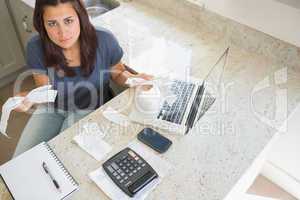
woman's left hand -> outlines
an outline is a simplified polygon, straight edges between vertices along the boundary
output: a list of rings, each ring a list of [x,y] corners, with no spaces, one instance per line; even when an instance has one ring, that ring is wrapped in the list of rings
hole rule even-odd
[[[152,80],[154,77],[155,76],[144,73],[137,73],[139,74],[135,74],[135,75],[131,77],[137,78],[141,78],[147,80]],[[148,84],[150,85],[143,85],[141,86],[143,90],[150,90],[152,88],[152,84]]]
[[[134,75],[131,77],[137,78],[141,78],[147,80],[151,80],[155,77],[154,76],[144,73],[139,73]]]

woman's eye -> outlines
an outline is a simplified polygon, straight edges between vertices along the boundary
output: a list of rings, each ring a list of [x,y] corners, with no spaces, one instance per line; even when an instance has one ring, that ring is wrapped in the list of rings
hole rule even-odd
[[[66,19],[65,22],[65,24],[70,24],[74,21],[71,19]]]
[[[57,25],[57,23],[55,22],[48,22],[48,26],[51,27],[53,27]]]

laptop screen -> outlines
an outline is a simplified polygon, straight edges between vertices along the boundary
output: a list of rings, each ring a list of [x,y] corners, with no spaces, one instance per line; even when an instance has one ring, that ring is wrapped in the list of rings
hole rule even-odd
[[[204,79],[205,86],[207,86],[214,89],[214,90],[218,90],[221,85],[223,77],[224,69],[226,64],[229,51],[229,47],[228,47],[221,56],[210,70],[209,72]]]

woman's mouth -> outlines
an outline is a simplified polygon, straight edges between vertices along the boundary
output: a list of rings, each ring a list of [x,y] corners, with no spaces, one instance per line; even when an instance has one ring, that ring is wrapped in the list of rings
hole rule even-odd
[[[60,42],[64,43],[65,42],[69,41],[71,38],[72,37],[60,40]]]

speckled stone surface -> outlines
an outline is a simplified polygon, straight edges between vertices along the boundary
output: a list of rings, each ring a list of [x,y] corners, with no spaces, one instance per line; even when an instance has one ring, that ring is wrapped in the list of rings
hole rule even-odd
[[[283,68],[278,62],[270,57],[253,52],[234,44],[230,43],[231,48],[224,76],[224,90],[210,111],[203,117],[192,131],[187,136],[179,136],[167,131],[160,132],[172,140],[173,144],[169,151],[160,156],[169,161],[174,167],[173,171],[162,182],[146,199],[153,199],[216,200],[223,199],[252,164],[254,160],[271,140],[276,132],[275,128],[266,122],[273,121],[276,102],[276,91],[287,91],[287,113],[292,111],[300,99],[300,73],[299,68],[293,65],[287,65]],[[121,7],[92,20],[94,24],[109,28],[115,34],[124,50],[124,61],[136,70],[151,72],[162,71],[171,71],[182,75],[203,78],[229,44],[228,40],[223,40],[219,34],[193,26],[186,21],[172,16],[138,2],[122,2]],[[81,124],[88,120],[96,121],[106,133],[105,141],[112,145],[113,149],[109,156],[117,152],[134,139],[143,126],[134,124],[126,128],[122,128],[108,121],[103,117],[102,112],[108,105],[126,114],[130,108],[135,92],[131,89],[126,91],[55,138],[49,142],[59,157],[80,185],[80,190],[73,195],[71,199],[80,200],[109,199],[88,177],[88,173],[100,167],[103,162],[98,162],[89,156],[72,142],[72,138],[77,134]],[[0,199],[7,200],[7,193],[1,191]],[[278,118],[276,122],[280,124],[284,119]],[[4,186],[0,183],[0,191]]]
[[[300,66],[300,47],[287,43],[271,36],[239,23],[227,18],[223,17],[204,8],[201,0],[176,0],[178,1],[166,0],[162,1],[158,0],[136,0],[138,1],[151,6],[152,8],[161,10],[175,17],[179,20],[183,20],[203,31],[213,33],[217,37],[228,42],[230,44],[236,45],[248,51],[257,53],[269,57],[280,65],[282,66],[287,65]]]

